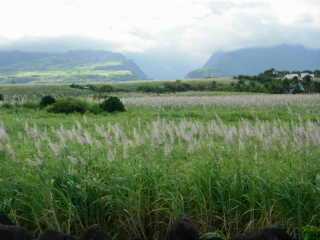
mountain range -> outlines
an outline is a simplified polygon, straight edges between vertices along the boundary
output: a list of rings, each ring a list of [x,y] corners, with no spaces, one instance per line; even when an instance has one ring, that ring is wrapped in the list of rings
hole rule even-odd
[[[248,48],[227,52],[218,52],[213,54],[202,68],[193,71],[187,74],[186,78],[204,78],[214,76],[225,76],[248,75],[256,75],[268,69],[273,68],[280,70],[285,70],[292,71],[297,70],[301,71],[306,70],[313,70],[320,69],[320,49],[310,49],[300,45],[277,45],[279,46],[267,47]]]
[[[99,49],[114,49],[102,42],[85,39],[63,39],[58,39],[31,41],[20,41],[7,46],[3,45],[0,48],[0,83],[72,83],[137,80],[154,79],[161,80],[182,79],[186,74],[186,78],[204,78],[215,76],[255,75],[271,68],[290,71],[299,70],[311,70],[320,69],[320,50],[307,48],[300,45],[281,45],[269,47],[263,47],[245,48],[227,52],[223,51],[215,52],[201,68],[191,71],[201,64],[201,58],[192,58],[191,55],[175,52],[162,51],[128,52],[119,53]],[[193,56],[200,56],[194,52]]]

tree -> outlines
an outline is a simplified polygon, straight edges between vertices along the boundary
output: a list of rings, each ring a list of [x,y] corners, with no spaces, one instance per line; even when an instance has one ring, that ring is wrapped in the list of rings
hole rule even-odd
[[[217,82],[215,81],[211,81],[209,85],[209,90],[213,91],[217,89]]]
[[[276,69],[272,68],[267,70],[261,75],[268,77],[274,77],[275,75],[275,70]]]
[[[292,88],[291,80],[287,79],[284,79],[282,82],[283,93],[289,93]]]
[[[291,80],[295,83],[299,83],[299,78],[296,76]]]
[[[302,81],[304,88],[305,86],[306,91],[310,93],[312,91],[312,87],[313,83],[311,75],[306,75],[303,79],[303,83]]]
[[[297,94],[305,92],[305,90],[302,84],[300,82],[296,84],[293,91],[294,94]]]

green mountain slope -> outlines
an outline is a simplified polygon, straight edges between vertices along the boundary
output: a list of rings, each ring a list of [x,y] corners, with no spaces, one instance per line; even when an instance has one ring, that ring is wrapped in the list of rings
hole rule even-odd
[[[61,53],[45,53],[14,51],[4,51],[0,52],[0,83],[68,83],[72,82],[76,83],[85,82],[124,81],[129,80],[144,80],[148,78],[144,73],[133,61],[129,60],[122,54],[104,51],[91,51],[72,51]]]

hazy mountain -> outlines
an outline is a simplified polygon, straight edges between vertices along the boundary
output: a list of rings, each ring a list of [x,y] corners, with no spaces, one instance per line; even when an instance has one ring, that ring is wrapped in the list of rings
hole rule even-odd
[[[128,56],[134,60],[145,72],[149,76],[153,79],[160,80],[164,80],[183,79],[186,73],[192,69],[202,65],[198,59],[194,59],[190,57],[183,55],[180,53],[170,53],[148,52],[143,53],[129,53]]]
[[[280,70],[287,70],[291,71],[296,70],[314,70],[320,68],[320,50],[314,49],[309,49],[299,45],[278,45],[280,46],[257,48],[249,48],[228,52],[219,52],[212,55],[203,68],[198,69],[191,72],[187,75],[187,78],[201,78],[211,76],[223,76],[246,75],[255,75],[262,72],[267,69],[274,68]]]
[[[124,55],[117,53],[105,51],[89,50],[73,50],[75,51],[59,52],[35,52],[13,51],[0,51],[0,74],[7,76],[0,80],[7,81],[15,77],[16,82],[30,82],[25,80],[26,79],[30,80],[31,75],[37,80],[41,80],[44,76],[51,77],[50,80],[59,79],[60,81],[64,77],[70,77],[70,79],[76,80],[77,78],[82,79],[99,81],[110,80],[142,80],[147,79],[146,74],[131,60],[127,59]],[[26,74],[27,72],[31,74]]]

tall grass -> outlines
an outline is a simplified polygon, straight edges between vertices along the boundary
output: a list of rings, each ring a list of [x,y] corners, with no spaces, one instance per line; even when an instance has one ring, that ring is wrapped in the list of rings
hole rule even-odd
[[[94,123],[83,116],[75,123],[56,126],[34,124],[30,121],[15,124],[5,123],[0,125],[0,210],[9,211],[22,224],[36,231],[52,228],[77,233],[85,226],[95,223],[101,223],[119,239],[135,236],[145,239],[162,239],[170,222],[177,216],[190,215],[203,231],[221,230],[228,236],[239,231],[252,229],[275,223],[284,224],[292,228],[310,225],[319,226],[320,168],[319,156],[320,132],[319,122],[304,121],[286,122],[275,119],[267,122],[242,120],[234,124],[227,124],[218,118],[212,121],[190,120],[182,119],[173,121],[160,118],[145,122],[138,120],[115,123]]]

